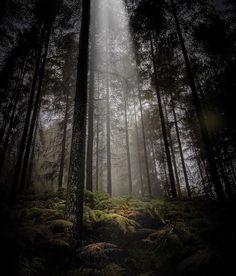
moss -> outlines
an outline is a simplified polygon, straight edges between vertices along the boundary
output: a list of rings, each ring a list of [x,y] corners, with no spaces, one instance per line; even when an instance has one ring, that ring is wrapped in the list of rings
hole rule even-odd
[[[120,266],[114,263],[111,263],[106,265],[102,268],[94,268],[83,266],[80,268],[75,268],[68,271],[65,275],[68,276],[117,276],[124,275],[124,269]]]
[[[19,233],[21,238],[23,242],[29,245],[33,245],[34,243],[43,241],[52,237],[52,233],[46,226],[42,225],[34,225],[30,226],[24,226],[19,229]]]
[[[43,208],[42,208],[35,207],[31,208],[26,211],[27,215],[26,215],[28,219],[32,219],[42,221],[49,221],[55,219],[59,219],[63,218],[63,212],[58,210],[53,209]]]
[[[87,266],[101,267],[105,265],[116,258],[121,252],[121,251],[117,245],[111,243],[101,242],[100,243],[96,243],[90,244],[81,248],[76,251],[76,255],[83,264]]]
[[[119,231],[120,231],[124,234],[132,233],[136,231],[137,228],[140,228],[140,225],[135,221],[118,214],[113,213],[111,214],[105,214],[102,218],[103,221],[108,223],[117,227]]]
[[[177,268],[177,271],[179,275],[190,275],[194,276],[201,275],[205,276],[206,275],[220,275],[220,266],[219,268],[220,259],[218,255],[214,252],[206,248],[207,249],[200,250],[196,252],[191,256],[185,259],[181,262],[180,263]]]
[[[61,233],[65,232],[71,228],[72,228],[73,224],[73,223],[67,220],[62,219],[58,219],[56,220],[50,221],[49,223],[49,227],[53,233]]]
[[[69,257],[70,259],[70,245],[65,241],[61,239],[49,239],[51,240],[44,241],[39,244],[39,251],[41,254],[43,256],[49,261],[53,263],[59,263],[58,264],[58,265],[62,265]],[[62,262],[60,263],[57,262]]]

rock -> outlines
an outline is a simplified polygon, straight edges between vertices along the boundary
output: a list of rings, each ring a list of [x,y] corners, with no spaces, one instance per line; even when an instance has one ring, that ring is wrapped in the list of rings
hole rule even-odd
[[[84,264],[89,265],[95,266],[101,264],[103,264],[109,262],[115,258],[118,257],[121,252],[121,251],[117,245],[111,243],[101,242],[100,243],[96,243],[90,244],[81,248],[76,251],[76,255]]]
[[[195,276],[202,275],[200,276],[215,275],[219,275],[218,272],[220,271],[219,268],[219,262],[220,260],[218,255],[208,249],[201,249],[203,250],[199,250],[192,255],[183,260],[177,267],[177,271],[179,275],[188,275]]]
[[[69,256],[70,249],[70,245],[68,243],[61,239],[51,239],[40,243],[39,245],[39,249],[42,255],[43,256],[48,260],[54,262],[64,262]]]
[[[56,219],[58,220],[54,220],[49,222],[49,226],[50,230],[54,233],[63,233],[72,228],[73,224],[73,223],[67,220],[61,219]]]

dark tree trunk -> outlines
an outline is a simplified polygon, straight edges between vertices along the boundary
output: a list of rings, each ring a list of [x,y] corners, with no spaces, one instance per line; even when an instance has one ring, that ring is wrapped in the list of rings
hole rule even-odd
[[[174,148],[171,132],[170,125],[168,120],[168,116],[166,106],[165,104],[164,111],[165,109],[166,124],[166,128],[169,141],[170,152],[171,152],[173,164],[175,176],[177,192],[179,197],[182,197],[182,194],[180,184],[178,172],[177,166],[175,153]]]
[[[96,139],[97,137],[96,142],[96,191],[98,191],[99,175],[99,114],[97,117],[97,122],[96,131],[97,135]]]
[[[177,197],[174,175],[172,166],[171,157],[170,153],[168,140],[166,128],[164,115],[163,112],[162,101],[159,89],[158,86],[159,88],[157,81],[157,71],[156,67],[154,50],[152,38],[151,33],[150,34],[151,54],[152,58],[154,73],[157,99],[158,103],[158,107],[160,116],[162,131],[165,149],[169,174],[171,190],[173,199],[174,198]]]
[[[83,213],[85,166],[86,127],[87,95],[88,69],[89,43],[90,10],[90,0],[82,0],[82,13],[79,48],[79,53],[77,69],[77,78],[75,100],[73,125],[70,164],[68,186],[67,209],[67,215],[72,219],[74,223],[72,236],[79,242],[82,241],[83,233]]]
[[[22,170],[19,182],[19,192],[23,194],[25,187],[25,179],[27,171],[30,153],[33,137],[34,131],[41,102],[41,94],[43,80],[47,56],[51,30],[50,26],[46,32],[45,45],[45,47],[44,52],[42,58],[42,62],[41,67],[39,73],[39,80],[38,85],[34,106],[33,112],[30,125],[28,137],[27,142],[25,149],[25,152],[23,161]]]
[[[142,135],[143,143],[144,155],[144,159],[146,171],[147,182],[148,194],[150,195],[152,194],[151,187],[150,179],[149,168],[147,153],[146,137],[145,130],[143,115],[143,109],[141,95],[140,86],[138,89],[138,95],[140,111],[141,121],[141,125]]]
[[[127,109],[128,103],[127,95],[128,93],[128,88],[124,89],[124,104],[125,122],[125,132],[126,142],[127,160],[128,175],[129,187],[129,195],[133,194],[132,193],[132,181],[131,164],[130,155],[129,138],[128,121]]]
[[[176,113],[174,103],[173,96],[171,93],[171,105],[174,119],[174,123],[176,132],[177,138],[179,149],[181,160],[183,171],[184,176],[185,180],[186,190],[187,188],[188,197],[191,198],[191,191],[188,178],[185,162],[183,152],[182,145],[180,137],[179,128],[178,126]]]
[[[33,80],[30,95],[27,110],[23,131],[19,148],[17,162],[16,160],[15,170],[13,178],[12,188],[11,191],[10,200],[13,204],[15,202],[15,198],[17,194],[18,190],[18,185],[21,172],[23,156],[24,156],[25,148],[26,143],[30,125],[30,120],[33,108],[35,93],[38,76],[38,73],[40,68],[41,52],[42,54],[43,43],[45,32],[45,28],[43,28],[41,36],[41,40],[37,51],[36,63],[35,68]]]
[[[20,89],[24,78],[25,72],[25,60],[20,74],[18,83],[15,91],[13,96],[12,103],[11,101],[12,108],[9,107],[11,111],[9,111],[9,114],[10,118],[6,118],[6,123],[2,133],[1,141],[0,161],[0,176],[3,167],[9,142],[10,137],[14,123],[16,111],[17,111],[17,108],[21,93],[21,89]],[[8,128],[7,126],[8,124]]]
[[[95,17],[90,20],[92,20],[91,29],[92,30],[91,37],[91,51],[90,60],[91,58],[90,67],[90,73],[89,88],[89,92],[88,113],[88,131],[87,152],[87,164],[86,168],[87,172],[86,177],[86,189],[92,191],[93,189],[93,154],[94,132],[94,98],[95,72],[94,68],[95,62],[95,24],[96,24],[95,20],[96,16],[93,16]]]
[[[110,48],[109,41],[109,37],[108,39],[109,33],[109,26],[107,26],[106,35],[106,75],[105,73],[106,81],[106,132],[107,154],[107,193],[111,195],[112,195],[112,179],[111,168],[112,170],[111,163],[111,135],[110,116],[110,92],[109,81],[110,83],[109,76],[109,46]]]
[[[180,44],[184,59],[187,73],[189,80],[189,85],[191,89],[193,98],[193,103],[195,107],[198,120],[203,141],[208,162],[212,180],[218,200],[223,201],[225,197],[218,173],[216,162],[215,160],[213,147],[210,139],[206,124],[204,117],[201,103],[198,95],[194,78],[187,50],[185,44],[180,25],[175,4],[173,0],[171,0],[173,14],[176,26],[177,33],[179,38]]]
[[[138,165],[140,177],[140,181],[141,195],[144,196],[143,178],[142,173],[141,156],[140,151],[140,147],[139,136],[138,129],[137,116],[135,100],[134,95],[133,97],[134,112],[135,118],[135,127],[136,139],[137,145],[138,161]]]
[[[67,130],[69,115],[69,94],[65,89],[66,97],[66,106],[64,118],[63,123],[63,134],[61,146],[61,150],[60,165],[59,171],[58,184],[58,190],[62,188],[63,180],[64,168],[65,164],[65,160],[66,152],[65,154],[66,148],[66,144]],[[68,82],[67,83],[68,85]]]
[[[26,190],[29,190],[33,183],[32,179],[32,175],[34,163],[35,149],[36,145],[37,135],[39,120],[39,114],[38,114],[36,122],[35,127],[33,138],[32,146],[30,155],[30,159],[28,171],[26,185]]]

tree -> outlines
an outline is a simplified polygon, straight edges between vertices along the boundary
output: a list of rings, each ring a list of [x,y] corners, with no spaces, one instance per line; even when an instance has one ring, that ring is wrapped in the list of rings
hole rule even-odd
[[[88,68],[89,46],[90,9],[90,0],[82,0],[82,12],[80,36],[79,47],[79,54],[77,68],[77,78],[75,99],[73,123],[71,151],[68,186],[67,209],[67,214],[74,222],[73,233],[72,235],[80,241],[82,240],[83,226],[83,207],[84,189],[85,151],[86,129],[87,94]]]

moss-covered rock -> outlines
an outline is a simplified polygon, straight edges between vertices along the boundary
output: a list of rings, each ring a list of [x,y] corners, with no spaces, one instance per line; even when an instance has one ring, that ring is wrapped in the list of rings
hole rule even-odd
[[[105,264],[110,262],[116,258],[120,253],[121,255],[121,251],[117,245],[109,243],[103,242],[99,242],[101,243],[96,243],[90,244],[79,249],[76,252],[77,257],[86,265],[98,267],[104,266]]]
[[[70,245],[65,241],[61,239],[51,239],[41,242],[39,245],[39,251],[41,254],[41,256],[43,256],[48,260],[46,261],[55,262],[60,262],[64,263],[70,256]]]
[[[67,231],[72,228],[73,224],[73,223],[67,220],[63,219],[56,219],[58,220],[53,220],[49,222],[49,226],[50,230],[54,233],[63,233]]]
[[[177,268],[177,271],[179,275],[188,275],[195,276],[199,275],[203,276],[212,275],[219,275],[221,274],[221,270],[219,265],[220,263],[220,259],[218,255],[214,252],[208,249],[204,249],[196,252],[192,255],[188,257],[181,262],[180,263]]]

